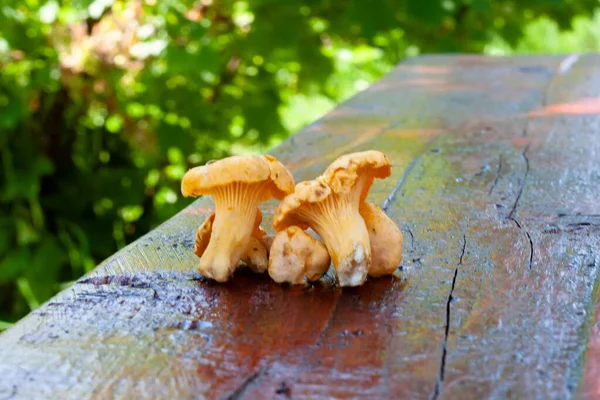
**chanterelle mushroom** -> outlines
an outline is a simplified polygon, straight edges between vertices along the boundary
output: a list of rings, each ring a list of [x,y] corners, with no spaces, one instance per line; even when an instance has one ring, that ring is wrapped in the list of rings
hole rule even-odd
[[[255,273],[262,273],[266,271],[268,267],[268,254],[266,249],[263,245],[255,236],[251,237],[249,245],[241,260],[243,262]]]
[[[257,215],[254,228],[252,235],[253,239],[256,239],[265,249],[268,257],[270,247],[272,243],[273,238],[270,234],[269,236],[266,231],[262,229],[260,225],[262,221],[262,214],[260,210],[261,209],[257,209]],[[265,271],[260,271],[263,272]]]
[[[359,211],[365,222],[369,235],[372,257],[368,275],[375,277],[393,274],[400,264],[402,257],[403,235],[398,227],[382,210],[379,206],[365,201],[360,204]]]
[[[340,286],[359,286],[366,280],[371,260],[371,251],[368,232],[363,219],[359,213],[359,204],[364,201],[375,178],[384,178],[390,175],[391,167],[388,158],[382,153],[374,150],[344,155],[332,163],[323,174],[312,181],[302,182],[296,185],[295,192],[287,196],[280,204],[273,218],[273,225],[277,232],[293,225],[303,227],[310,226],[322,238],[331,256]]]
[[[266,242],[266,232],[259,227],[262,220],[262,213],[258,209],[254,229],[248,247],[242,256],[241,261],[248,265],[251,270],[257,273],[263,273],[268,268],[268,253],[264,243]],[[202,257],[209,243],[215,217],[215,213],[211,213],[206,219],[196,232],[196,236],[194,252],[198,257]]]
[[[304,283],[304,275],[310,281],[315,281],[322,277],[329,270],[330,261],[330,257],[326,248],[321,242],[308,234],[302,229],[296,226],[291,226],[286,229],[278,232],[273,241],[270,252],[268,268],[268,272],[270,276],[274,281],[279,283],[288,282],[294,284],[299,284]]]
[[[281,199],[287,194],[293,191],[294,181],[290,171],[273,157],[268,155],[259,156],[233,156],[202,166],[193,168],[186,172],[181,183],[181,192],[186,197],[190,196],[209,195],[213,197],[215,206],[215,216],[210,239],[198,266],[199,274],[223,283],[229,279],[248,247],[254,227],[259,202],[268,200],[273,197]]]

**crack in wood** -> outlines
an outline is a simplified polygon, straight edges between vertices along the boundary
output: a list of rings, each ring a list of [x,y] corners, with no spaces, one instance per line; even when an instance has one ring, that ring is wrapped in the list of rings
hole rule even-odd
[[[79,284],[91,284],[95,286],[99,286],[112,284],[116,284],[120,286],[125,286],[135,288],[149,288],[150,286],[149,282],[142,281],[138,276],[132,275],[118,274],[120,275],[115,275],[95,276],[84,279],[77,282]]]
[[[278,387],[275,392],[275,394],[282,396],[286,398],[291,399],[292,398],[291,394],[291,390],[287,384],[285,380],[284,380],[282,381],[281,381]]]
[[[515,217],[518,211],[518,207],[530,172],[530,163],[527,154],[530,146],[530,142],[524,149],[522,153],[526,168],[523,179],[512,207],[511,210],[506,218],[507,219],[515,223],[519,229],[524,232],[528,240],[530,249],[529,254],[528,266],[530,271],[532,269],[534,249],[533,242],[530,233],[525,229],[523,229],[520,223]],[[501,173],[502,165],[502,155],[500,155],[495,179],[490,188],[489,195],[491,195],[497,184]],[[528,122],[523,129],[523,136],[527,135]]]
[[[252,374],[247,377],[240,385],[240,386],[229,395],[224,398],[227,400],[236,400],[241,398],[245,392],[258,378],[264,374],[264,367],[256,371]]]
[[[11,391],[11,393],[7,396],[1,399],[2,400],[10,400],[15,398],[18,392],[18,388],[16,384],[13,384]]]
[[[410,227],[408,227],[406,228],[411,238],[411,249],[415,250],[414,249],[414,239],[415,241],[414,235]]]
[[[523,180],[521,184],[514,203],[508,216],[508,219],[513,220],[515,219],[515,216],[518,210],[518,206],[524,190],[526,184],[530,169],[530,164],[529,159],[527,155],[527,152],[531,144],[528,144],[522,153],[522,156],[525,162],[526,168],[524,175]]]
[[[415,156],[411,161],[395,186],[387,197],[382,204],[381,208],[385,213],[392,202],[395,198],[396,194],[399,190],[405,183],[409,175],[416,164],[428,150],[433,143],[440,137],[436,136],[428,142],[425,146],[422,152]]]
[[[557,218],[572,218],[574,217],[579,218],[583,217],[584,218],[600,218],[600,214],[584,214],[578,213],[572,214],[562,213],[558,213],[557,216]]]
[[[385,213],[392,202],[395,198],[396,194],[400,188],[404,185],[408,176],[412,170],[417,161],[423,153],[414,158],[409,164],[404,173],[401,177],[396,185],[392,190],[388,196],[384,201],[382,205],[382,209]]]
[[[445,369],[447,353],[447,347],[449,334],[451,315],[451,303],[453,299],[453,293],[455,288],[458,271],[463,262],[463,258],[466,250],[466,235],[463,233],[463,240],[461,252],[457,265],[455,267],[450,290],[447,300],[446,307],[446,316],[444,337],[440,367],[440,371],[438,379],[435,386],[434,393],[432,397],[433,400],[437,400],[440,395],[445,376]]]
[[[17,384],[13,384],[11,388],[11,392],[5,397],[1,398],[1,400],[11,400],[17,398],[18,392],[19,392],[19,388]],[[28,382],[26,381],[33,382],[34,380],[35,379],[31,377],[31,371],[19,366],[17,368],[22,371],[24,372],[22,379],[23,382]]]
[[[519,188],[517,195],[507,219],[512,221],[516,224],[519,229],[524,232],[529,242],[529,246],[530,250],[529,255],[529,260],[528,267],[530,271],[532,269],[534,249],[533,242],[530,234],[527,230],[522,228],[521,224],[519,222],[515,217],[518,211],[518,207],[525,187],[526,185],[530,170],[530,164],[527,152],[530,146],[530,142],[522,152],[522,156],[524,160],[526,168],[524,175],[523,180]],[[526,130],[527,124],[525,128]]]
[[[158,293],[154,287],[148,282],[135,275],[116,274],[118,275],[93,276],[79,281],[76,284],[91,284],[95,286],[99,286],[115,284],[123,287],[127,287],[135,289],[150,289],[152,292],[152,299],[158,299]],[[92,295],[92,293],[86,292],[82,294]]]
[[[498,183],[501,172],[503,160],[502,157],[502,155],[500,155],[499,158],[498,167],[496,173],[495,178],[489,190],[489,193],[487,194],[491,195],[497,184]]]
[[[590,233],[600,230],[600,215],[596,214],[582,214],[578,213],[574,214],[559,213],[555,219],[550,223],[549,228],[543,230],[543,233],[557,234],[558,233],[572,233],[582,231],[586,231]]]
[[[525,233],[528,239],[530,247],[529,264],[528,266],[530,271],[532,268],[533,260],[533,256],[534,248],[532,239],[528,231],[526,230],[524,230]]]
[[[594,224],[580,223],[582,224],[571,224],[564,226],[551,225],[551,227],[543,230],[542,232],[547,234],[578,233],[584,230],[588,234],[594,233],[600,230],[600,225]]]
[[[335,304],[334,304],[326,322],[319,334],[318,338],[315,342],[315,346],[319,346],[322,340],[325,336],[326,332],[329,328],[331,322],[338,307],[341,295],[339,292],[337,298],[336,296]]]
[[[529,120],[527,120],[525,124],[521,133],[521,137],[527,137],[529,125]]]
[[[527,238],[529,242],[530,251],[529,256],[529,262],[528,266],[530,271],[532,269],[533,259],[534,248],[532,239],[529,233],[525,228],[524,230],[518,220],[511,218],[510,219],[511,221],[515,223],[519,230],[523,231],[526,235]]]

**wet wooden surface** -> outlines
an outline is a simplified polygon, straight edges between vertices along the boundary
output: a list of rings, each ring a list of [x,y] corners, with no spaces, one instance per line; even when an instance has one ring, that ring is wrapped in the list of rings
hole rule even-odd
[[[600,303],[598,299],[600,250],[600,55],[494,58],[470,56],[427,56],[404,62],[382,80],[270,152],[291,168],[297,181],[312,179],[342,153],[370,149],[384,150],[394,164],[391,178],[376,182],[369,197],[399,224],[405,237],[402,278],[370,279],[362,288],[284,287],[270,282],[268,277],[239,272],[229,284],[213,284],[199,281],[193,272],[197,260],[193,252],[194,230],[211,211],[211,200],[200,199],[169,221],[101,264],[98,268],[0,336],[0,399],[161,398],[282,398],[541,399],[600,399]],[[264,225],[268,230],[276,202],[263,203]]]

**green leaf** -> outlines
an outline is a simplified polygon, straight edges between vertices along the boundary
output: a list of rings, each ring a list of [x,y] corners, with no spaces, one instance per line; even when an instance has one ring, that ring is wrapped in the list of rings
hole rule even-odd
[[[20,278],[16,280],[17,286],[21,295],[26,301],[30,309],[33,310],[37,309],[40,305],[40,300],[36,296],[32,289],[29,281],[25,278]]]
[[[36,175],[40,177],[42,176],[51,175],[54,171],[54,165],[52,161],[48,158],[42,156],[37,159],[35,164],[33,167],[34,170]]]
[[[16,219],[15,224],[17,236],[17,241],[18,245],[23,246],[39,241],[39,232],[28,222],[22,219]]]
[[[136,102],[132,103],[127,104],[127,109],[126,111],[128,115],[132,118],[140,118],[144,115],[145,111],[145,107],[141,104]]]
[[[164,123],[157,128],[157,136],[160,153],[167,157],[171,148],[177,148],[187,152],[194,148],[194,138],[190,135],[189,131],[184,129],[177,125],[172,125]]]
[[[38,247],[34,250],[30,264],[25,272],[25,277],[28,286],[34,299],[40,303],[47,300],[55,293],[61,267],[66,260],[66,254],[55,237],[51,236],[46,236]]]
[[[4,283],[12,281],[24,274],[29,265],[30,255],[27,247],[19,247],[9,252],[5,257],[0,260],[0,283]]]
[[[122,128],[123,124],[123,119],[120,115],[116,114],[113,114],[107,119],[105,123],[106,129],[110,132],[114,133],[118,133]]]
[[[10,217],[6,218],[0,218],[0,257],[7,253],[13,243],[14,237],[14,231],[13,218]]]

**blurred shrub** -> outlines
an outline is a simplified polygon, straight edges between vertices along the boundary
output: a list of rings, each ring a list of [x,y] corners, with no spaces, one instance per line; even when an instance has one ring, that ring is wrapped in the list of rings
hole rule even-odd
[[[35,307],[109,255],[172,215],[186,204],[178,194],[178,182],[188,167],[231,154],[263,151],[383,75],[402,58],[425,52],[477,52],[506,53],[516,46],[521,51],[553,49],[562,28],[567,28],[575,15],[589,16],[597,0],[546,1],[432,0],[415,1],[315,0],[201,0],[193,1],[179,0],[2,0],[0,10],[0,320],[13,321]],[[587,41],[598,38],[598,31],[583,17],[577,20],[575,38],[565,39],[557,50],[569,50],[583,33]],[[531,43],[519,41],[524,28]],[[549,32],[555,44],[545,40]],[[0,330],[9,325],[0,321]]]

